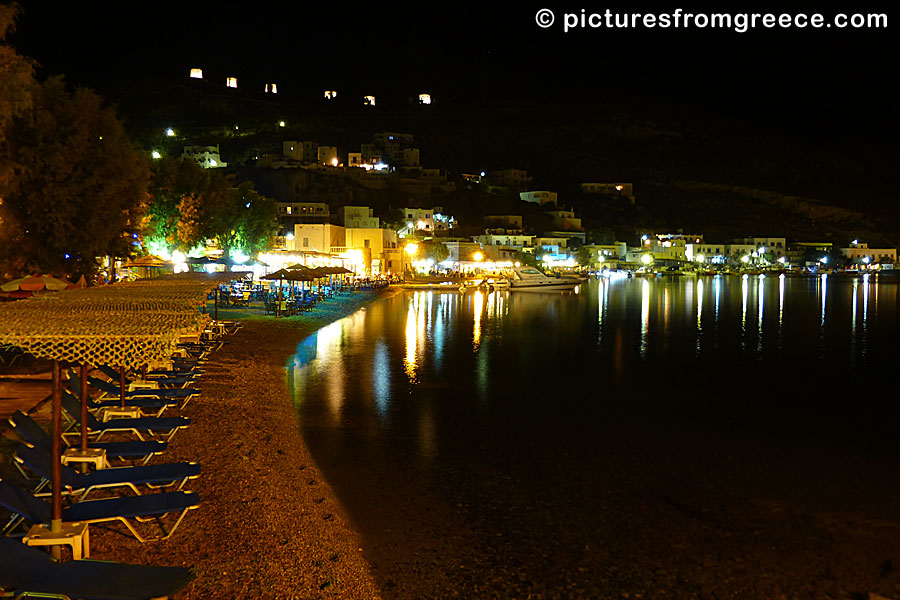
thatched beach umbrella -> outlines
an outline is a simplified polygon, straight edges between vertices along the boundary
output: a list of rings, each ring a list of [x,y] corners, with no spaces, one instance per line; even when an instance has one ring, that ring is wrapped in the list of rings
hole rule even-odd
[[[51,491],[51,531],[58,533],[62,530],[61,475],[61,390],[60,361],[80,363],[83,382],[87,364],[119,365],[123,372],[127,364],[144,364],[171,356],[181,335],[202,326],[209,317],[196,312],[196,301],[210,281],[172,282],[157,279],[154,286],[145,286],[140,296],[133,294],[134,286],[123,284],[85,290],[62,292],[54,300],[36,299],[0,306],[0,345],[15,346],[37,357],[52,360]],[[82,403],[86,402],[86,388],[82,385]],[[82,447],[86,448],[86,436],[82,431]],[[155,310],[165,306],[167,310]]]

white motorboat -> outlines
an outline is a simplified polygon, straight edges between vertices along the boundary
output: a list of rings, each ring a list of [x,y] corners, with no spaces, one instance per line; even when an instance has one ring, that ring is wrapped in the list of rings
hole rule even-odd
[[[513,276],[509,280],[509,291],[571,291],[586,280],[578,276],[562,275],[549,275],[535,267],[523,266],[514,268]]]

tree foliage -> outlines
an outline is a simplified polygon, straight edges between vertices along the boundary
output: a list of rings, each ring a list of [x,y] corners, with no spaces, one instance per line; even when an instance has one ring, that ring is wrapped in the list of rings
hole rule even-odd
[[[277,204],[273,199],[260,195],[249,181],[235,185],[230,177],[215,169],[202,169],[192,161],[180,161],[176,159],[162,159],[154,163],[151,190],[152,200],[144,226],[144,236],[163,241],[169,251],[177,249],[186,251],[208,240],[215,240],[227,256],[233,251],[240,250],[250,255],[264,249],[270,237],[277,232]]]
[[[277,215],[277,203],[273,199],[263,196],[256,192],[251,182],[244,182],[235,187],[230,187],[225,193],[215,195],[203,206],[201,230],[207,239],[216,239],[225,256],[231,255],[233,251],[239,250],[251,255],[265,248],[270,237],[275,234],[278,228]]]
[[[0,206],[0,257],[8,257],[18,272],[49,272],[74,276],[81,274],[91,275],[98,267],[96,258],[104,255],[127,256],[146,203],[146,191],[149,174],[146,162],[127,139],[121,122],[96,93],[83,88],[70,93],[61,77],[54,77],[41,84],[31,85],[31,107],[18,111],[5,129],[6,139],[3,145],[3,159],[13,165],[3,188],[3,202]]]
[[[145,238],[154,238],[162,242],[169,250],[189,250],[205,240],[200,224],[203,216],[204,206],[217,203],[216,197],[226,194],[228,190],[228,181],[216,171],[204,170],[193,161],[183,161],[173,158],[167,158],[153,162],[150,186],[151,200],[143,227]]]
[[[427,240],[419,243],[418,255],[426,259],[430,259],[434,261],[434,263],[439,263],[447,259],[449,255],[449,251],[444,243],[433,239],[431,240]]]

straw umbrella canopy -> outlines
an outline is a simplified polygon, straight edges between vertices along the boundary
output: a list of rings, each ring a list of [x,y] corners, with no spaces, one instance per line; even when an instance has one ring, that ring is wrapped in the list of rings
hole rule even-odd
[[[51,531],[61,531],[61,392],[60,361],[88,364],[141,364],[166,358],[172,354],[182,334],[197,330],[209,317],[196,312],[196,300],[212,281],[156,281],[156,285],[134,286],[124,284],[63,292],[54,300],[34,299],[0,306],[0,344],[18,347],[38,357],[53,360],[52,413],[52,508]],[[132,293],[134,287],[143,287],[144,297],[139,297]],[[82,401],[86,400],[83,388]]]

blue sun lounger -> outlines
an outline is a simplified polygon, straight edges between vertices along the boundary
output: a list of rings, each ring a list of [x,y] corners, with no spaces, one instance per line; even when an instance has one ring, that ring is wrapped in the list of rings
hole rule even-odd
[[[126,390],[125,395],[126,399],[131,398],[175,398],[179,399],[183,402],[182,409],[189,399],[199,394],[201,390],[193,388],[178,388],[172,389],[158,388],[156,389],[146,389]],[[107,395],[114,396],[117,400],[120,396],[120,389],[118,385],[109,381],[105,381],[96,377],[88,376],[88,384]]]
[[[147,441],[97,442],[89,441],[88,448],[105,448],[108,461],[115,459],[138,461],[145,465],[154,455],[162,453],[167,447],[167,443],[162,441],[151,440]],[[16,411],[8,420],[16,433],[26,442],[49,454],[52,447],[52,440],[49,434],[44,431],[38,423],[20,411]]]
[[[176,386],[183,387],[188,383],[193,381],[195,377],[191,374],[174,376],[169,376],[155,375],[150,371],[147,376],[147,381],[153,382],[160,386]],[[119,382],[121,377],[120,371],[109,365],[102,365],[97,368],[108,377],[113,382]],[[131,378],[125,377],[126,386],[132,382]]]
[[[119,488],[127,488],[133,491],[135,495],[142,495],[141,486],[153,489],[168,488],[179,492],[189,480],[200,476],[200,465],[196,463],[170,463],[154,465],[100,469],[81,474],[72,467],[61,465],[61,484],[66,493],[77,497],[77,501],[84,501],[91,492],[98,489]],[[47,453],[33,447],[22,445],[16,449],[14,456],[15,460],[31,471],[43,478],[36,491],[48,484],[52,475],[52,457]]]
[[[180,398],[147,397],[126,397],[125,408],[137,408],[143,416],[160,417],[167,407],[180,407]],[[121,399],[108,396],[97,400],[93,399],[88,394],[88,409],[92,411],[100,411],[104,409],[114,409],[121,406]],[[76,375],[75,379],[70,379],[70,384],[75,390],[63,389],[63,395],[71,395],[76,401],[80,402],[80,384]]]
[[[92,415],[88,413],[87,422],[83,424],[88,427],[88,434],[94,436],[99,439],[108,433],[133,433],[139,440],[144,441],[143,433],[147,435],[162,435],[168,443],[180,428],[190,425],[190,419],[181,417],[156,418],[152,417],[113,419],[107,422],[101,422]],[[64,394],[61,399],[63,408],[75,422],[81,423],[81,409],[80,404],[73,396]],[[63,435],[77,435],[77,433],[67,433]]]
[[[14,594],[16,598],[48,598],[94,600],[147,600],[168,598],[189,584],[195,578],[190,569],[182,567],[167,567],[135,565],[93,560],[83,560],[58,563],[52,560],[49,554],[41,550],[27,546],[15,539],[0,536],[0,555],[4,556],[0,564],[0,595]]]
[[[188,511],[199,506],[199,497],[196,493],[179,491],[84,501],[62,508],[62,522],[94,523],[118,521],[123,523],[139,542],[156,541],[169,538],[177,528]],[[31,493],[0,479],[0,506],[12,513],[13,517],[4,529],[5,533],[24,521],[34,524],[49,523],[52,516],[50,503],[36,497]],[[141,535],[136,529],[131,519],[141,522],[155,520],[162,531],[162,535],[152,537]],[[179,513],[177,519],[167,532],[162,522],[162,517],[172,513]]]

